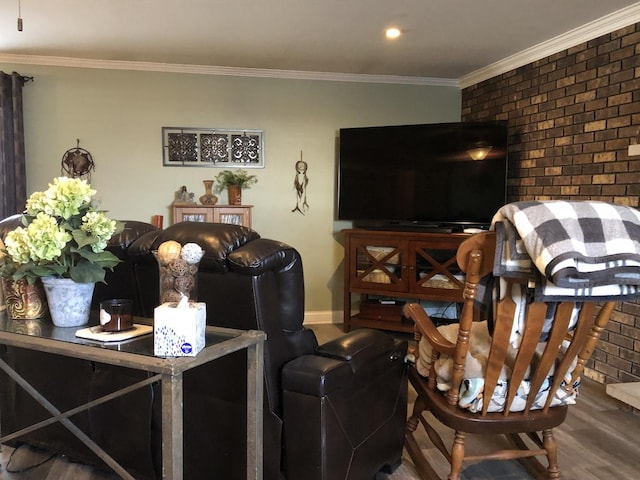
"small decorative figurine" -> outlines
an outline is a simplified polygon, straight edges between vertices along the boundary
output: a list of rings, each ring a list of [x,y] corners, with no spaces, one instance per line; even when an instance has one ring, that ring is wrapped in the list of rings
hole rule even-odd
[[[175,198],[172,204],[175,205],[192,205],[196,203],[194,199],[194,193],[188,192],[187,188],[184,184],[179,190],[175,192]]]

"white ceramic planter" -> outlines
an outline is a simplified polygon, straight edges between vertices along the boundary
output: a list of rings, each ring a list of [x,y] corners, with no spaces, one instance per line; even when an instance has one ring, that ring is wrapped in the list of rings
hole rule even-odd
[[[70,279],[65,278],[43,277],[42,279],[52,321],[55,326],[62,327],[71,327],[80,326],[88,323],[92,296],[94,291],[95,283],[77,283]]]

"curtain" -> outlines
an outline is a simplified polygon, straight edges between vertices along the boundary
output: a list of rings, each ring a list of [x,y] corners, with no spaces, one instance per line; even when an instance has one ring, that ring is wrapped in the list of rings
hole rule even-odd
[[[23,211],[26,200],[26,176],[23,121],[22,88],[24,84],[28,79],[15,72],[11,74],[0,72],[0,219]]]

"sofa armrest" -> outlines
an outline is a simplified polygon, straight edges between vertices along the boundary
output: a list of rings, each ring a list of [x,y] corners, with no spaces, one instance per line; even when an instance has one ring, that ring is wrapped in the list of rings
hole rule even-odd
[[[408,343],[383,332],[370,330],[356,330],[317,348],[318,354],[300,357],[286,364],[282,371],[285,456],[285,472],[287,479],[326,480],[353,478],[371,478],[382,468],[399,464],[402,454],[407,413],[407,372],[404,360]]]
[[[309,395],[317,397],[322,397],[340,389],[343,385],[351,383],[353,373],[346,362],[313,355],[305,355],[295,359],[285,365],[282,372],[282,385],[285,392],[290,391]]]
[[[242,274],[256,276],[271,270],[278,271],[288,267],[299,258],[299,254],[290,246],[282,242],[264,238],[259,238],[240,247],[228,254],[229,269]]]
[[[365,384],[388,371],[392,365],[404,361],[407,349],[407,342],[396,340],[391,336],[383,332],[370,329],[359,329],[317,347],[315,355],[305,355],[292,360],[284,366],[282,376],[283,390],[321,397],[344,388],[353,388],[360,384]]]
[[[395,341],[393,337],[381,331],[370,329],[359,329],[351,332],[317,347],[316,354],[321,356],[349,362],[351,368],[355,373],[382,354],[392,351],[395,346]]]
[[[18,226],[23,226],[22,221],[22,214],[17,214],[10,216],[0,220],[0,239],[3,240],[5,239],[8,232],[15,230]]]

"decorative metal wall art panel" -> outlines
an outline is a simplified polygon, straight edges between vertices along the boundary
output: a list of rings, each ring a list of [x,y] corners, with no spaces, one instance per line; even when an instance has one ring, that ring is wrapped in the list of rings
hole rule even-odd
[[[163,141],[163,166],[183,166],[260,168],[264,167],[264,146],[263,142],[264,134],[263,130],[245,130],[163,127],[162,131]]]
[[[242,134],[244,135],[232,134],[231,158],[233,162],[248,163],[256,162],[260,157],[260,146],[261,144],[259,135],[250,135]]]

